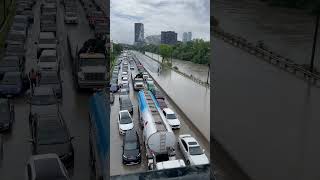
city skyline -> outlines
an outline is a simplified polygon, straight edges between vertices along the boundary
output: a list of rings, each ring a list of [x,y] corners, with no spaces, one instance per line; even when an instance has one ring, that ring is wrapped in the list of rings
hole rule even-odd
[[[183,32],[192,32],[193,39],[200,38],[209,41],[210,39],[210,0],[155,0],[151,2],[147,0],[124,0],[120,2],[115,0],[111,0],[111,10],[110,14],[111,18],[111,38],[114,42],[119,43],[134,44],[134,32],[133,23],[144,23],[144,37],[152,35],[160,35],[162,31],[175,31],[178,35],[178,41],[182,41],[183,37]]]

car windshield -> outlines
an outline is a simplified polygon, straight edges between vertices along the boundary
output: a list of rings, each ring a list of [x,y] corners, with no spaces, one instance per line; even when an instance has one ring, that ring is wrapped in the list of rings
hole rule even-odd
[[[10,85],[15,85],[19,83],[20,82],[20,78],[19,75],[13,74],[9,75],[5,75],[2,81],[2,83]]]
[[[105,59],[103,58],[96,58],[92,59],[86,58],[85,59],[81,59],[81,66],[94,66],[101,65],[105,65]]]
[[[40,86],[42,84],[58,84],[59,82],[59,80],[57,76],[41,76],[40,83],[39,81]]]
[[[50,95],[34,95],[36,96],[32,96],[31,100],[31,104],[36,105],[48,105],[57,103],[57,101],[55,97],[56,96]]]
[[[176,119],[176,115],[174,114],[167,114],[167,119]]]
[[[40,39],[39,42],[39,44],[55,44],[56,43],[55,39]]]
[[[40,58],[40,62],[56,62],[56,57],[54,56],[41,56]]]
[[[121,115],[120,124],[128,124],[132,123],[132,121],[128,113],[129,112],[121,112]]]
[[[127,150],[133,150],[137,149],[138,145],[137,142],[126,142],[124,146],[124,149]]]
[[[53,127],[55,126],[50,126],[50,128],[38,128],[38,141],[40,145],[58,144],[65,143],[68,141],[68,137],[66,132],[61,126]]]
[[[194,146],[189,148],[190,155],[199,155],[203,154],[203,151],[200,146]]]

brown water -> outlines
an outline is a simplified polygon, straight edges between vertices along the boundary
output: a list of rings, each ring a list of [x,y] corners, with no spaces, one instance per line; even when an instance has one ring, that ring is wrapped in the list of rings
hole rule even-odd
[[[318,140],[320,123],[319,124],[320,112],[318,108],[320,104],[320,89],[309,85],[304,81],[264,62],[251,55],[220,40],[213,38],[213,53],[215,92],[213,96],[213,135],[239,164],[244,171],[253,179],[262,180],[316,180],[320,178],[318,168],[320,144]],[[313,26],[312,17],[301,11],[269,7],[258,1],[246,0],[233,1],[229,0],[215,0],[214,15],[219,19],[221,27],[227,31],[245,37],[251,41],[262,40],[275,51],[294,60],[299,63],[309,62],[312,43]]]

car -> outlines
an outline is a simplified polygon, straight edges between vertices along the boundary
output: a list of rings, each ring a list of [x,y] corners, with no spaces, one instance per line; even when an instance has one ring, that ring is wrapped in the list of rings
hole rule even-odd
[[[154,90],[155,86],[153,80],[150,78],[149,77],[146,81],[147,87],[148,90],[152,92]]]
[[[42,87],[45,86],[52,88],[54,92],[56,97],[60,99],[62,98],[62,84],[63,80],[61,80],[59,73],[54,71],[41,71],[40,74],[38,82],[38,85]]]
[[[186,160],[186,164],[189,165],[200,165],[209,164],[209,161],[203,150],[195,138],[194,138],[189,134],[182,134],[184,135],[179,135],[178,140],[178,144],[181,150],[183,155]]]
[[[121,81],[128,81],[128,75],[122,75],[121,79],[123,80]]]
[[[162,111],[168,123],[171,127],[173,129],[180,129],[180,125],[181,127],[179,119],[177,118],[175,113],[169,108],[164,108]]]
[[[126,165],[140,164],[141,162],[141,153],[139,137],[137,132],[133,129],[127,131],[123,139],[123,144],[122,163]]]
[[[127,110],[131,113],[129,114],[133,114],[133,106],[129,96],[127,95],[125,96],[121,96],[119,102],[120,106],[120,110]]]
[[[162,99],[165,100],[165,97],[161,91],[156,88],[155,88],[150,92],[152,92],[154,96],[158,101],[158,99]]]
[[[28,28],[29,26],[29,21],[28,16],[24,15],[15,15],[13,21],[13,23],[22,23],[27,25]]]
[[[20,95],[29,89],[29,82],[27,76],[23,74],[20,72],[5,72],[1,81],[0,82],[0,95],[2,96],[11,97]]]
[[[12,24],[12,25],[10,29],[10,31],[17,31],[24,32],[26,37],[28,36],[28,28],[26,24],[22,23],[16,23]]]
[[[2,98],[0,100],[0,112],[2,117],[0,119],[0,132],[1,132],[13,129],[12,128],[12,125],[15,118],[14,106],[8,99]]]
[[[130,65],[130,70],[134,70],[134,66],[132,65]]]
[[[34,155],[30,157],[27,163],[25,173],[26,180],[44,180],[53,179],[54,176],[54,180],[70,180],[68,173],[68,172],[63,164],[59,158],[57,154],[49,153],[51,154],[46,154]]]
[[[19,61],[19,58],[16,56],[7,56],[1,61],[0,62],[0,78],[2,78],[5,73],[8,72],[23,72],[24,68],[25,67],[21,65]]]
[[[52,49],[53,50],[44,50],[42,51],[38,61],[38,70],[41,71],[51,70],[55,71],[59,71],[59,62],[57,54],[57,51]]]
[[[15,31],[11,30],[6,37],[5,43],[5,47],[9,46],[8,45],[8,44],[12,44],[23,45],[25,44],[27,38],[25,32],[21,31]]]
[[[128,76],[128,72],[124,71],[122,73],[122,78],[124,76]]]
[[[35,42],[36,45],[37,43],[37,60],[40,57],[41,53],[44,49],[51,49],[56,50],[56,49],[58,42],[56,38],[54,33],[52,32],[40,32],[39,35],[38,42]]]
[[[58,99],[56,97],[52,88],[48,87],[44,87],[38,86],[33,89],[33,91],[28,92],[27,99],[27,104],[28,102],[30,106],[29,117],[29,123],[32,123],[36,114],[40,115],[43,114],[47,115],[50,114],[56,114],[57,111],[59,111],[58,103]]]
[[[23,60],[24,63],[25,59],[25,52],[26,52],[25,48],[23,44],[10,44],[6,47],[5,52],[5,56],[18,56],[19,58],[19,59]]]
[[[32,10],[26,9],[19,14],[27,16],[29,23],[30,24],[32,24],[34,21],[34,14]]]
[[[129,84],[123,84],[121,88],[121,89],[125,89],[128,93],[130,92],[130,88]]]
[[[74,149],[72,143],[73,137],[69,135],[69,131],[63,118],[61,113],[59,111],[55,114],[45,115],[43,114],[39,115],[35,115],[35,118],[30,125],[30,129],[32,138],[30,141],[32,144],[32,155],[42,154],[53,153],[57,154],[66,167],[72,167],[74,160]]]
[[[127,132],[126,131],[133,129],[134,127],[133,121],[131,116],[129,112],[127,111],[129,110],[120,110],[119,112],[118,119],[118,124],[119,132],[122,136],[123,135]]]
[[[119,96],[119,100],[120,102],[120,98],[123,96],[128,96],[129,95],[129,91],[128,93],[127,89],[120,89]]]
[[[70,24],[78,24],[78,16],[76,12],[65,12],[64,21],[65,23]]]
[[[147,72],[143,72],[143,80],[147,81],[146,80],[150,77],[149,76]]]
[[[161,110],[165,109],[163,108],[168,108],[168,107],[164,99],[156,99],[158,103]]]

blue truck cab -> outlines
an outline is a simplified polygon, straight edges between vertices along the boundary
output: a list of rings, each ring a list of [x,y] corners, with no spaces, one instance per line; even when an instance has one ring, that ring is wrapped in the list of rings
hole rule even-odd
[[[110,129],[110,111],[109,92],[103,90],[95,93],[90,97],[89,102],[89,115],[90,123],[89,134],[90,156],[90,163],[94,175],[96,180],[105,180],[109,179],[109,149],[110,141],[109,137]]]

